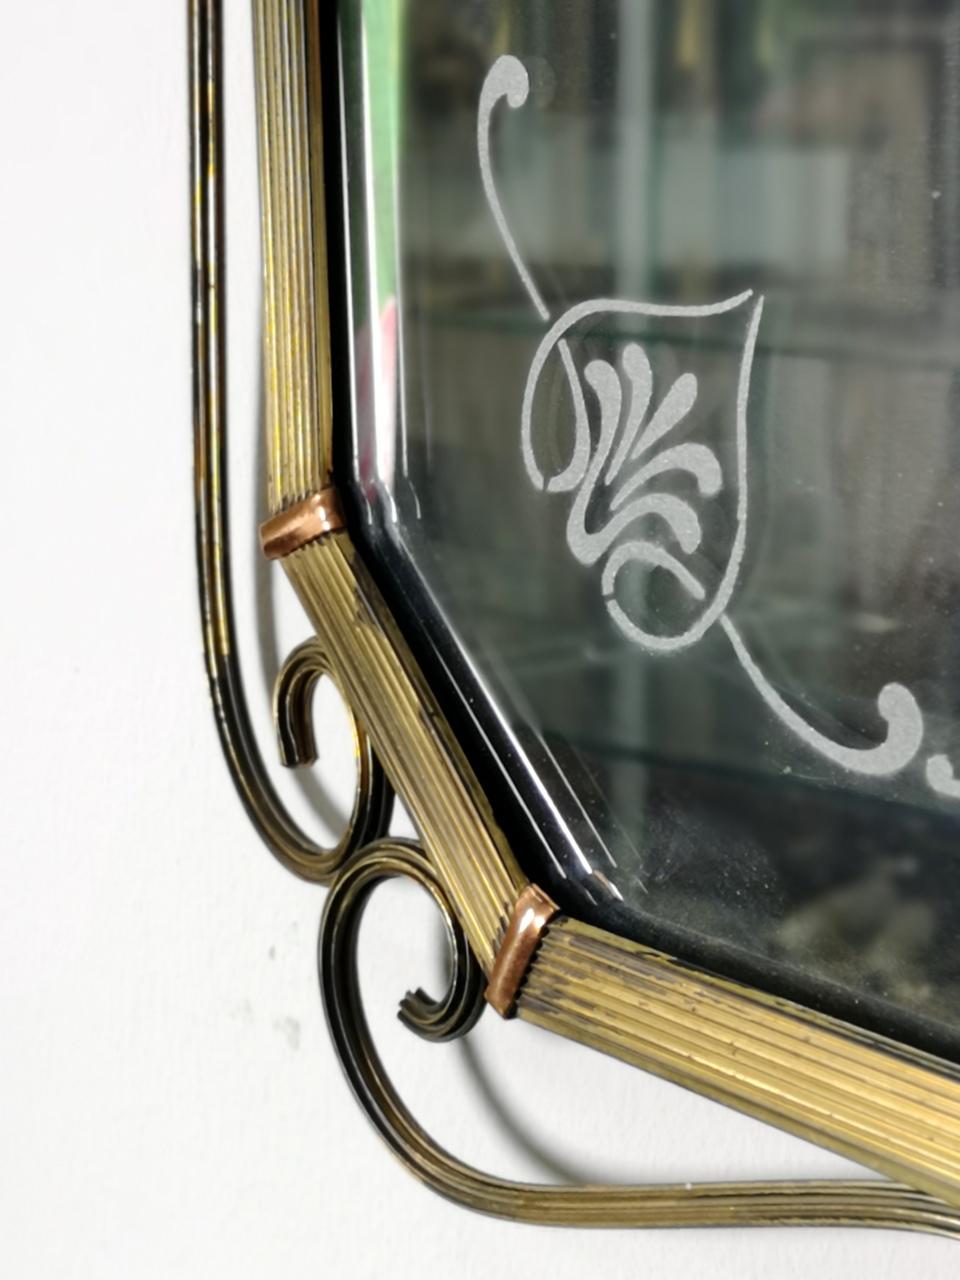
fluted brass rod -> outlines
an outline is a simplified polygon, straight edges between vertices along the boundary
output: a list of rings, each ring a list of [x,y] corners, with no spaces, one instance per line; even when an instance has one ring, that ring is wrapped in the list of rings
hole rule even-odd
[[[316,6],[297,0],[254,0],[254,19],[263,252],[265,411],[268,469],[268,506],[272,514],[330,485],[332,423],[326,244],[322,174],[323,156],[320,111],[319,33]]]

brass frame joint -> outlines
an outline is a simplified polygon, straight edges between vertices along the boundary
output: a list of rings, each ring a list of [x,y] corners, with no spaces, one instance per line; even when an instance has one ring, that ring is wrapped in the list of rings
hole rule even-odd
[[[260,526],[259,533],[262,552],[268,560],[280,559],[325,535],[342,529],[346,525],[336,488],[326,487],[270,518]]]
[[[496,955],[485,994],[486,1001],[504,1018],[512,1016],[518,993],[546,927],[559,913],[559,908],[548,895],[535,884],[529,884],[517,899],[506,930]]]

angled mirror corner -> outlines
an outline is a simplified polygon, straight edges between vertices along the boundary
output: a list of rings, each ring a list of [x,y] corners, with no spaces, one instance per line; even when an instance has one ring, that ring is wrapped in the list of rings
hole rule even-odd
[[[960,781],[958,598],[958,338],[960,334],[960,96],[955,85],[960,8],[953,0],[723,4],[644,0],[541,4],[342,0],[335,48],[340,82],[327,164],[340,231],[341,351],[352,372],[340,406],[354,427],[337,463],[363,549],[529,873],[578,918],[922,1049],[960,1061]]]

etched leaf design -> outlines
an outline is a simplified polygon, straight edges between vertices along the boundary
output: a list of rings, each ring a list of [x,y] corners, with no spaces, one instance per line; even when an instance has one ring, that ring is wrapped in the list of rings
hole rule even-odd
[[[900,771],[915,758],[924,737],[924,719],[912,692],[898,683],[887,683],[878,694],[877,709],[888,730],[884,740],[855,748],[830,739],[790,706],[757,666],[728,611],[744,556],[748,518],[747,402],[764,300],[749,290],[717,302],[689,305],[601,297],[574,304],[550,324],[533,357],[525,384],[520,418],[522,459],[530,481],[538,491],[575,494],[567,525],[568,546],[579,562],[591,566],[607,555],[600,580],[608,612],[621,631],[641,648],[663,654],[693,646],[716,623],[726,635],[740,665],[770,710],[809,747],[842,768],[879,778]],[[720,579],[711,596],[686,564],[655,537],[657,529],[673,538],[683,555],[691,556],[703,539],[701,523],[692,503],[656,489],[653,482],[673,471],[685,471],[694,479],[700,499],[713,499],[725,484],[716,454],[702,443],[686,442],[653,450],[695,406],[698,388],[696,377],[689,371],[679,375],[649,418],[654,389],[650,362],[640,344],[627,344],[620,358],[632,395],[625,420],[619,374],[606,360],[592,361],[584,374],[600,405],[600,435],[593,448],[586,398],[567,338],[580,322],[597,316],[630,315],[703,325],[750,304],[740,359],[733,415],[736,501],[734,534]],[[504,54],[491,66],[481,90],[477,123],[478,158],[486,197],[505,247],[542,322],[551,314],[519,252],[497,195],[490,162],[490,121],[495,104],[502,100],[515,110],[527,101],[530,79],[521,61]],[[651,633],[630,616],[617,596],[619,574],[628,563],[669,573],[702,609],[690,624],[674,634]],[[533,405],[540,379],[554,352],[559,356],[574,412],[573,446],[565,466],[551,475],[540,466],[533,438]],[[928,785],[945,797],[960,799],[960,783],[946,755],[929,756],[926,769]],[[609,501],[607,521],[598,530],[588,527],[588,509],[599,484],[607,488],[619,482]],[[639,524],[647,525],[643,536],[636,536]]]
[[[699,548],[703,534],[699,515],[687,500],[656,490],[647,491],[618,504],[604,524],[595,530],[590,528],[588,516],[612,451],[627,453],[644,418],[636,412],[638,403],[649,403],[649,383],[643,363],[636,358],[643,350],[632,343],[624,353],[625,372],[633,369],[638,380],[634,382],[631,408],[624,420],[621,378],[612,365],[604,360],[593,360],[585,369],[584,379],[594,392],[600,408],[600,427],[598,439],[570,514],[568,525],[568,539],[575,555],[585,564],[592,564],[605,554],[628,527],[650,516],[657,517],[686,555]],[[688,396],[673,395],[666,414],[655,414],[653,422],[662,436],[679,422],[686,411],[684,405],[693,403]],[[622,449],[626,438],[628,450]]]

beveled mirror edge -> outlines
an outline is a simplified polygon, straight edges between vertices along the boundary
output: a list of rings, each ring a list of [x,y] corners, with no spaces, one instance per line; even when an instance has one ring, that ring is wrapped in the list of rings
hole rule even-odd
[[[735,983],[708,975],[644,947],[562,917],[549,924],[519,992],[518,1016],[647,1069],[823,1145],[953,1204],[960,1204],[960,1073],[949,1064]],[[346,530],[327,534],[283,558],[284,567],[310,617],[329,667],[418,829],[429,861],[477,960],[489,975],[512,907],[527,883],[493,818],[490,806]],[[309,138],[320,126],[307,86],[316,82],[318,53],[310,0],[256,0],[266,293],[265,359],[291,367],[273,382],[271,508],[275,513],[302,499],[307,471],[319,488],[330,472],[330,423],[303,412],[294,359],[280,348],[298,332],[298,318],[324,295],[322,221],[305,214],[305,185],[317,197],[317,147]],[[220,244],[203,217],[194,216],[198,432],[223,415],[216,378],[204,380],[224,335],[201,323],[219,288]],[[209,604],[222,590],[226,549],[208,522],[199,532],[210,681],[221,722],[232,713],[217,695],[223,677],[214,658],[233,652],[227,635],[229,600],[211,629]],[[195,121],[217,116],[216,57],[201,56],[220,18],[217,0],[191,0]],[[216,130],[194,129],[195,210],[211,199],[220,166],[208,163],[204,148],[217,146]],[[199,449],[198,492],[219,501],[216,451]],[[228,760],[250,810],[258,779],[241,779],[230,749]],[[882,1224],[912,1225],[906,1203]],[[851,1209],[842,1221],[870,1221]],[[285,162],[298,138],[298,161]]]

